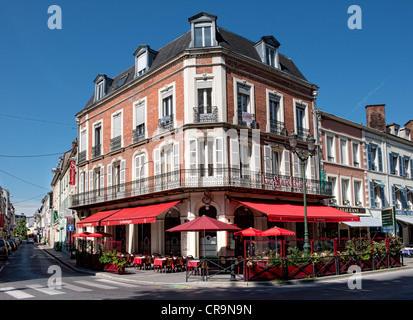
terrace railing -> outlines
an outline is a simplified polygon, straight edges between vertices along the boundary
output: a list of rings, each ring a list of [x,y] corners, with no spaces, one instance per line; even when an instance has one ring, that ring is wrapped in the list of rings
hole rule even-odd
[[[266,175],[261,173],[243,169],[206,167],[202,169],[184,169],[139,179],[132,181],[82,193],[70,196],[70,207],[75,207],[119,199],[128,198],[181,188],[229,187],[263,190],[268,190],[293,193],[303,193],[303,179],[295,177],[276,175]],[[332,196],[332,186],[329,182],[307,179],[305,184],[307,195],[321,195]]]

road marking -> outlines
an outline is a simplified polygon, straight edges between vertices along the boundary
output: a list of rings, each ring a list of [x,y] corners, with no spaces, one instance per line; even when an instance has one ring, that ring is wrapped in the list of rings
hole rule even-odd
[[[56,289],[51,289],[43,286],[39,284],[34,284],[32,285],[27,285],[25,286],[38,291],[49,295],[54,295],[63,294],[65,293]]]
[[[92,289],[85,288],[70,284],[66,283],[62,283],[62,287],[67,288],[67,289],[79,292],[83,292],[92,291]]]
[[[123,282],[116,282],[112,280],[104,279],[98,279],[97,281],[109,283],[115,285],[127,287],[132,288],[136,288],[137,286],[135,285]]]
[[[15,298],[20,299],[33,298],[34,296],[17,289],[13,287],[3,287],[5,288],[0,288],[0,292],[1,291]]]
[[[94,287],[102,289],[116,289],[116,287],[108,286],[100,284],[93,282],[80,280],[78,281],[73,281],[80,284],[84,284],[85,285]]]

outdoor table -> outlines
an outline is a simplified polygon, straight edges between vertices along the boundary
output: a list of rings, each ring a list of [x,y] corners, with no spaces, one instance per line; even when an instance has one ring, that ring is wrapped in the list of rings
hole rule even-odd
[[[405,249],[404,247],[401,251],[402,254],[406,254],[410,256],[411,255],[413,254],[413,248],[407,247]]]
[[[166,262],[166,258],[159,258],[155,259],[153,263],[154,270],[155,272],[155,268],[156,270],[157,268],[159,273],[159,269],[164,267],[164,266]]]
[[[143,263],[145,258],[146,257],[143,256],[139,257],[135,257],[133,261],[133,265],[137,267],[138,266],[142,266]]]

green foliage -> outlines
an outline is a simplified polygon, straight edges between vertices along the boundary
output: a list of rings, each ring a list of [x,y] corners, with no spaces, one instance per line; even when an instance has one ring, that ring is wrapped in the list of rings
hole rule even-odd
[[[100,263],[105,264],[111,264],[120,268],[124,267],[127,263],[127,261],[125,258],[121,257],[121,254],[115,251],[104,251],[100,257],[99,260]]]
[[[28,228],[26,228],[26,219],[24,216],[17,221],[17,225],[13,235],[19,237],[23,239],[27,239],[27,234]]]
[[[403,244],[400,238],[398,237],[394,237],[389,239],[389,251],[390,255],[395,256],[401,255],[400,254],[400,252],[403,247]]]

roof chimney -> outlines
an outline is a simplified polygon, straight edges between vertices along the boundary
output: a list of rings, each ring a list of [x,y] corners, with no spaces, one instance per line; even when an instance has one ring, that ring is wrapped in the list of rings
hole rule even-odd
[[[374,129],[384,132],[386,132],[385,110],[385,104],[381,104],[379,105],[368,105],[364,108],[366,108],[366,116],[367,126]]]
[[[413,140],[412,134],[413,130],[413,119],[411,120],[409,120],[404,126],[408,131],[407,133],[406,131],[406,136],[408,136],[407,139]]]

